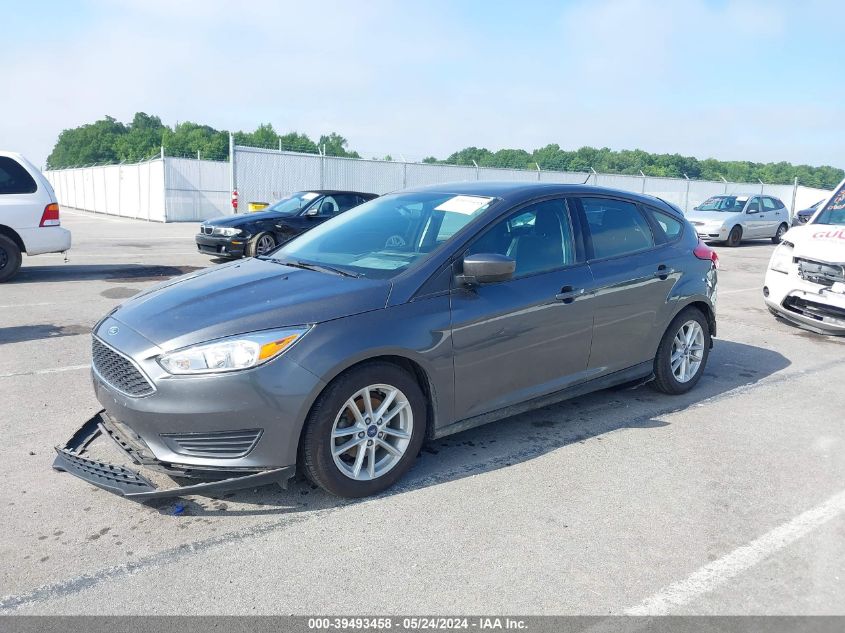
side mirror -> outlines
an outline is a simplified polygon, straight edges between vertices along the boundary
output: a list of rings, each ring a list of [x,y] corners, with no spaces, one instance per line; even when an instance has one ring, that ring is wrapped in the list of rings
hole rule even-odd
[[[503,281],[510,279],[515,271],[516,263],[513,259],[500,254],[485,253],[464,256],[463,262],[463,273],[457,276],[458,282],[464,285],[471,285]]]
[[[305,214],[306,217],[315,217],[319,215],[319,209],[315,207],[311,207],[313,208],[308,209]]]
[[[750,208],[745,212],[748,214],[755,214],[759,213],[759,209],[756,209]]]

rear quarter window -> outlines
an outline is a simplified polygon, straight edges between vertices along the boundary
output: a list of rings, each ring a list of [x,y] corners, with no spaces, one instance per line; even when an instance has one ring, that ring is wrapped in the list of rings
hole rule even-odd
[[[37,185],[35,181],[26,169],[16,161],[9,157],[0,157],[0,195],[19,194],[28,194],[37,192]]]
[[[683,223],[679,220],[670,214],[651,207],[646,207],[646,210],[652,218],[665,239],[669,242],[677,240],[681,235],[683,231]]]

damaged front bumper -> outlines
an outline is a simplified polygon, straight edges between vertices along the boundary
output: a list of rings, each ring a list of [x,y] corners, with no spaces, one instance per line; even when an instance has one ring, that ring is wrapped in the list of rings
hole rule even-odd
[[[235,471],[220,469],[199,470],[192,467],[161,463],[144,455],[114,427],[105,411],[101,411],[85,423],[70,439],[65,445],[56,447],[57,455],[53,464],[54,469],[70,473],[104,490],[132,499],[141,501],[189,495],[206,495],[275,483],[286,488],[288,480],[295,475],[295,466],[255,471]],[[171,476],[206,480],[195,484],[171,488],[158,488],[149,478],[130,468],[86,456],[88,447],[100,436],[108,436],[117,448],[134,463]]]

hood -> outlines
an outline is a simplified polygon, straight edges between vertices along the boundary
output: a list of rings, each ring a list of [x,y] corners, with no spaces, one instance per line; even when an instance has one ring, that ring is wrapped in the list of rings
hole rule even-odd
[[[718,211],[700,211],[692,210],[685,215],[686,219],[691,222],[715,223],[714,222],[722,223],[737,213],[737,211],[720,212]]]
[[[255,221],[284,219],[296,216],[287,214],[283,214],[276,211],[262,211],[260,212],[241,214],[217,218],[203,222],[204,225],[223,227],[235,227]]]
[[[794,244],[793,256],[810,259],[823,262],[839,264],[845,264],[845,226],[814,224],[807,224],[790,229],[784,236],[784,240]]]
[[[177,348],[226,336],[266,329],[317,323],[385,307],[391,286],[389,281],[347,277],[285,266],[268,260],[246,259],[178,277],[134,297],[120,306],[111,316],[166,350]]]

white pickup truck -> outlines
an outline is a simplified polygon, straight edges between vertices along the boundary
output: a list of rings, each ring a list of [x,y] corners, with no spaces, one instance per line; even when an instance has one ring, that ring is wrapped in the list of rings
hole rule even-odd
[[[51,185],[39,170],[20,154],[0,150],[0,283],[7,281],[15,275],[21,266],[22,254],[33,255],[68,251],[71,246],[71,233],[60,226],[59,207]]]
[[[803,328],[820,333],[845,335],[845,181],[843,181],[828,199],[823,202],[809,221],[788,231],[771,257],[765,279],[763,292],[767,306],[773,314]]]

